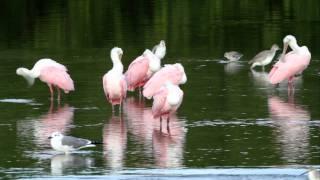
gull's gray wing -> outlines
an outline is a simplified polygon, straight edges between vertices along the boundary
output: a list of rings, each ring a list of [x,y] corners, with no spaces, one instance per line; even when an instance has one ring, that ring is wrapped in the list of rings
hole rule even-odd
[[[255,56],[254,57],[250,62],[249,60],[249,64],[252,63],[256,62],[260,62],[264,60],[265,60],[265,57],[266,59],[271,52],[270,50],[265,50],[263,51],[262,51]]]
[[[62,139],[62,145],[65,145],[70,146],[77,149],[83,147],[90,145],[91,145],[91,141],[89,140],[78,138],[73,137],[69,136],[64,136]]]

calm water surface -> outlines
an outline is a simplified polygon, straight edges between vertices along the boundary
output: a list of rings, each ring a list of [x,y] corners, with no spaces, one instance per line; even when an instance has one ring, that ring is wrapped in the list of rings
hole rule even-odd
[[[67,175],[102,175],[135,169],[210,168],[241,167],[304,167],[320,165],[320,90],[319,86],[320,82],[320,1],[312,0],[307,2],[293,1],[263,1],[253,2],[228,0],[179,2],[167,1],[85,1],[41,2],[27,2],[6,1],[0,8],[0,79],[2,83],[0,90],[0,175],[7,177],[25,177]],[[121,46],[124,51],[123,62],[125,67],[146,48],[151,48],[163,38],[167,42],[167,54],[162,63],[166,64],[178,62],[184,64],[188,79],[187,84],[181,86],[185,94],[183,103],[175,116],[171,117],[169,132],[165,127],[160,132],[159,121],[151,117],[151,101],[139,98],[139,93],[129,93],[121,113],[112,114],[110,105],[106,102],[102,87],[101,77],[112,65],[109,56],[110,49],[114,46]],[[257,52],[269,48],[274,42],[282,46],[282,38],[288,34],[296,35],[299,44],[307,45],[312,53],[311,64],[301,77],[295,77],[295,93],[288,94],[285,82],[275,89],[267,82],[268,66],[265,73],[258,68],[251,72],[247,63]],[[33,87],[28,88],[26,82],[15,74],[16,68],[22,66],[31,68],[36,61],[44,57],[51,57],[66,65],[75,83],[76,91],[64,96],[61,104],[50,103],[48,87],[38,80]],[[66,155],[58,154],[51,149],[47,138],[50,133],[59,130],[66,134],[105,142],[102,146],[83,150],[74,154]],[[223,63],[223,52],[236,50],[245,54],[239,63]]]

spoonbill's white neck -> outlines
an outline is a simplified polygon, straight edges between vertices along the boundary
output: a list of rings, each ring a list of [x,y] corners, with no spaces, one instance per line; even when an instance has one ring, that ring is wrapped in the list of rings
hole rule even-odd
[[[113,70],[122,74],[123,72],[123,65],[120,59],[121,58],[116,58],[118,59],[112,59],[113,65],[112,71]]]
[[[284,47],[283,49],[283,53],[284,55],[287,49],[289,45],[290,47],[294,52],[298,53],[300,51],[301,47],[299,46],[298,45],[296,39],[293,35],[287,35],[283,40]]]
[[[155,72],[159,70],[161,67],[161,59],[159,58],[148,49],[146,49],[143,54],[143,56],[147,57],[150,61],[149,62],[149,68],[151,72]]]
[[[112,70],[118,72],[122,74],[123,72],[123,65],[121,61],[122,56],[123,52],[121,48],[116,47],[111,50],[111,59],[113,63],[113,67]]]
[[[165,41],[163,40],[161,40],[159,44],[155,50],[154,54],[160,59],[163,59],[166,53],[166,48]]]
[[[40,72],[34,69],[29,70],[29,69],[21,67],[22,68],[18,68],[16,71],[16,74],[21,76],[25,78],[27,81],[29,85],[33,85],[35,78],[38,78],[40,76]]]
[[[296,41],[289,41],[289,43],[288,43],[290,47],[293,51],[298,52],[299,51],[301,47],[298,45]]]

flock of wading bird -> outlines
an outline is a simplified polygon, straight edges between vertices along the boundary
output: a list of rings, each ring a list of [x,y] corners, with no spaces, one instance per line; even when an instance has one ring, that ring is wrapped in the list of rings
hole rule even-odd
[[[133,91],[139,88],[139,93],[148,99],[153,99],[152,111],[154,118],[160,118],[160,128],[162,123],[162,119],[166,119],[168,129],[170,115],[178,109],[182,102],[184,94],[179,85],[187,82],[187,77],[185,73],[184,68],[181,63],[171,64],[167,64],[161,67],[161,59],[163,59],[166,53],[166,48],[165,41],[161,40],[152,50],[147,49],[130,64],[126,72],[123,74],[124,68],[121,59],[124,51],[118,47],[111,48],[111,60],[114,66],[102,78],[103,87],[107,100],[112,104],[112,111],[114,114],[114,106],[119,104],[119,111],[121,114],[121,104],[125,99],[128,91]],[[283,40],[283,49],[282,54],[278,57],[278,62],[274,64],[269,74],[269,80],[271,84],[276,85],[285,80],[288,80],[288,87],[293,87],[293,80],[294,76],[301,74],[306,67],[310,64],[311,55],[307,47],[298,45],[295,37],[291,35],[287,35]],[[38,78],[49,86],[52,101],[55,87],[58,92],[58,101],[60,101],[60,91],[62,90],[66,93],[74,90],[74,84],[65,66],[51,59],[46,58],[37,61],[31,70],[24,68],[17,68],[16,73],[24,77],[31,86],[34,82],[35,78]],[[53,132],[50,137],[53,149],[67,153],[81,148],[94,146],[94,142],[84,139],[63,135],[59,132]],[[253,69],[256,66],[265,66],[271,63],[279,47],[275,43],[270,50],[266,50],[258,53],[249,63]],[[239,60],[243,55],[235,51],[231,51],[223,54],[230,62]],[[286,52],[289,45],[292,51]]]

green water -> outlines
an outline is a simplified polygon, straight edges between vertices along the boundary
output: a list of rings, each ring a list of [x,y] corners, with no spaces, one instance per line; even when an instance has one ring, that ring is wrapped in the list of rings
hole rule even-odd
[[[320,65],[320,1],[244,1],[228,0],[206,1],[105,1],[101,0],[61,1],[13,1],[5,0],[0,8],[0,79],[2,83],[0,87],[0,175],[8,177],[30,177],[40,175],[99,175],[120,170],[135,168],[169,168],[248,167],[303,165],[320,165],[320,114],[319,109],[320,101]],[[124,50],[123,61],[125,68],[147,48],[151,48],[162,39],[166,40],[167,54],[162,63],[167,64],[179,62],[183,64],[189,81],[181,87],[185,94],[182,106],[171,120],[169,136],[166,130],[159,132],[159,122],[151,117],[151,101],[139,99],[139,93],[129,93],[121,114],[112,115],[111,106],[106,100],[102,88],[102,76],[112,67],[109,52],[112,47],[119,46]],[[288,96],[286,83],[276,88],[269,85],[266,78],[270,65],[264,73],[257,67],[252,73],[247,63],[257,52],[269,48],[274,42],[282,46],[282,38],[289,33],[295,35],[299,44],[308,46],[313,56],[310,65],[303,75],[295,79],[295,93]],[[46,85],[37,80],[34,86],[28,88],[25,80],[15,74],[16,68],[23,66],[30,69],[39,58],[49,57],[67,66],[75,84],[76,91],[64,96],[61,104],[50,104],[49,91]],[[56,154],[50,147],[47,137],[54,130],[59,130],[69,135],[102,141],[104,145],[82,151],[68,156]],[[239,63],[226,64],[221,62],[225,51],[236,50],[244,54]]]

